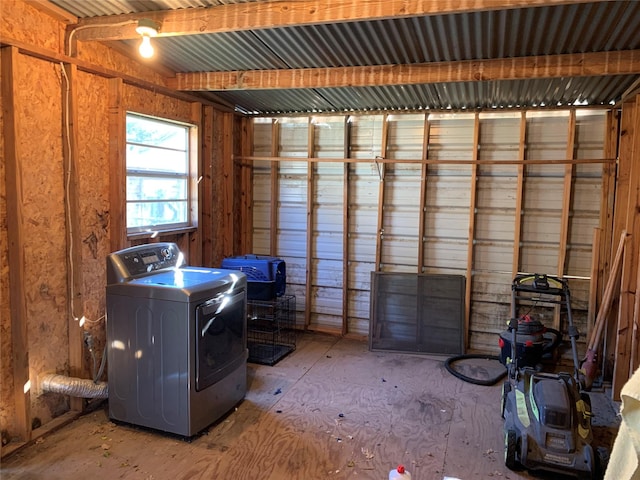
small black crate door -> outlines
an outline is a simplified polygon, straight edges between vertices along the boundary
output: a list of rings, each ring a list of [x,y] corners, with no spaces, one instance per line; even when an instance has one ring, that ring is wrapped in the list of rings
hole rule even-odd
[[[296,316],[295,305],[295,296],[286,295],[270,301],[247,300],[247,326],[248,330],[247,343],[249,354],[249,362],[268,365],[273,365],[295,349],[296,341],[295,320]]]
[[[372,272],[372,289],[369,345],[371,350],[381,350],[422,353],[445,354],[449,355],[463,353],[463,345],[465,278],[458,275],[443,275]]]

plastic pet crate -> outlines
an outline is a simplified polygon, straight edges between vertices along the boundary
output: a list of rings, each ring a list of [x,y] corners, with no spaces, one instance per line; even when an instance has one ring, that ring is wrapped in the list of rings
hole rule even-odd
[[[285,294],[286,286],[286,263],[282,259],[270,256],[250,255],[244,255],[225,258],[222,262],[221,268],[235,270],[239,270],[247,276],[247,298],[250,300],[272,300]]]
[[[247,300],[247,339],[249,354],[248,362],[272,366],[296,348],[296,333],[295,326],[296,322],[295,295],[286,295],[271,301],[265,301]]]

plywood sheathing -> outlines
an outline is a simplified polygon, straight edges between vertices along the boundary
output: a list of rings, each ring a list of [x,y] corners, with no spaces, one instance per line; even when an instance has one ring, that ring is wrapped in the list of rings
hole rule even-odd
[[[7,1],[3,0],[0,10],[0,38],[6,39],[8,38],[20,41],[55,52],[62,53],[64,48],[65,32],[65,25],[46,14],[34,8],[21,0],[13,0]]]
[[[82,308],[79,313],[86,318],[84,330],[92,335],[99,362],[104,354],[105,341],[104,334],[105,295],[104,288],[106,280],[104,264],[106,255],[110,252],[109,227],[110,218],[109,203],[109,190],[111,175],[104,175],[109,171],[109,122],[104,120],[109,118],[109,79],[79,71],[75,77],[77,96],[77,124],[82,127],[76,128],[78,184],[77,191],[79,203],[80,230],[76,233],[81,243],[80,249],[82,274]],[[85,372],[90,372],[91,359],[88,351],[83,349]]]
[[[22,195],[24,242],[24,276],[25,282],[23,294],[26,298],[30,379],[34,387],[38,374],[49,371],[68,374],[68,338],[67,271],[66,267],[67,247],[65,232],[64,181],[62,141],[62,100],[61,91],[62,77],[59,65],[41,61],[32,57],[20,56],[21,65],[14,80],[21,87],[17,91],[16,114],[20,119],[21,136],[20,143],[23,190]],[[57,395],[33,395],[31,413],[34,423],[45,423],[69,409],[68,398]]]

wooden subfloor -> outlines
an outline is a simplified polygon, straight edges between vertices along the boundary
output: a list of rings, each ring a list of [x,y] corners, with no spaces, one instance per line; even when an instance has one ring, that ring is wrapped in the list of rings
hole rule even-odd
[[[443,358],[369,351],[367,343],[316,334],[300,334],[296,351],[272,367],[249,364],[248,393],[236,409],[203,434],[188,442],[166,435],[110,422],[106,405],[18,451],[1,462],[0,475],[1,479],[59,479],[228,480],[262,480],[387,479],[390,469],[399,463],[406,465],[414,480],[487,479],[559,478],[555,476],[533,476],[523,472],[513,472],[504,467],[502,421],[500,414],[501,382],[491,387],[472,385],[454,377],[444,369]],[[615,418],[614,405],[593,398],[597,416]],[[612,443],[616,428],[602,424],[595,428],[601,443]]]

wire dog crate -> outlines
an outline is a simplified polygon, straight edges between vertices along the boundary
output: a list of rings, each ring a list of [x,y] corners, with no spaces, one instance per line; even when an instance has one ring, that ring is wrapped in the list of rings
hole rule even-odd
[[[295,326],[296,322],[295,295],[285,295],[271,301],[247,300],[247,339],[249,354],[248,362],[272,366],[296,348],[296,335]]]

